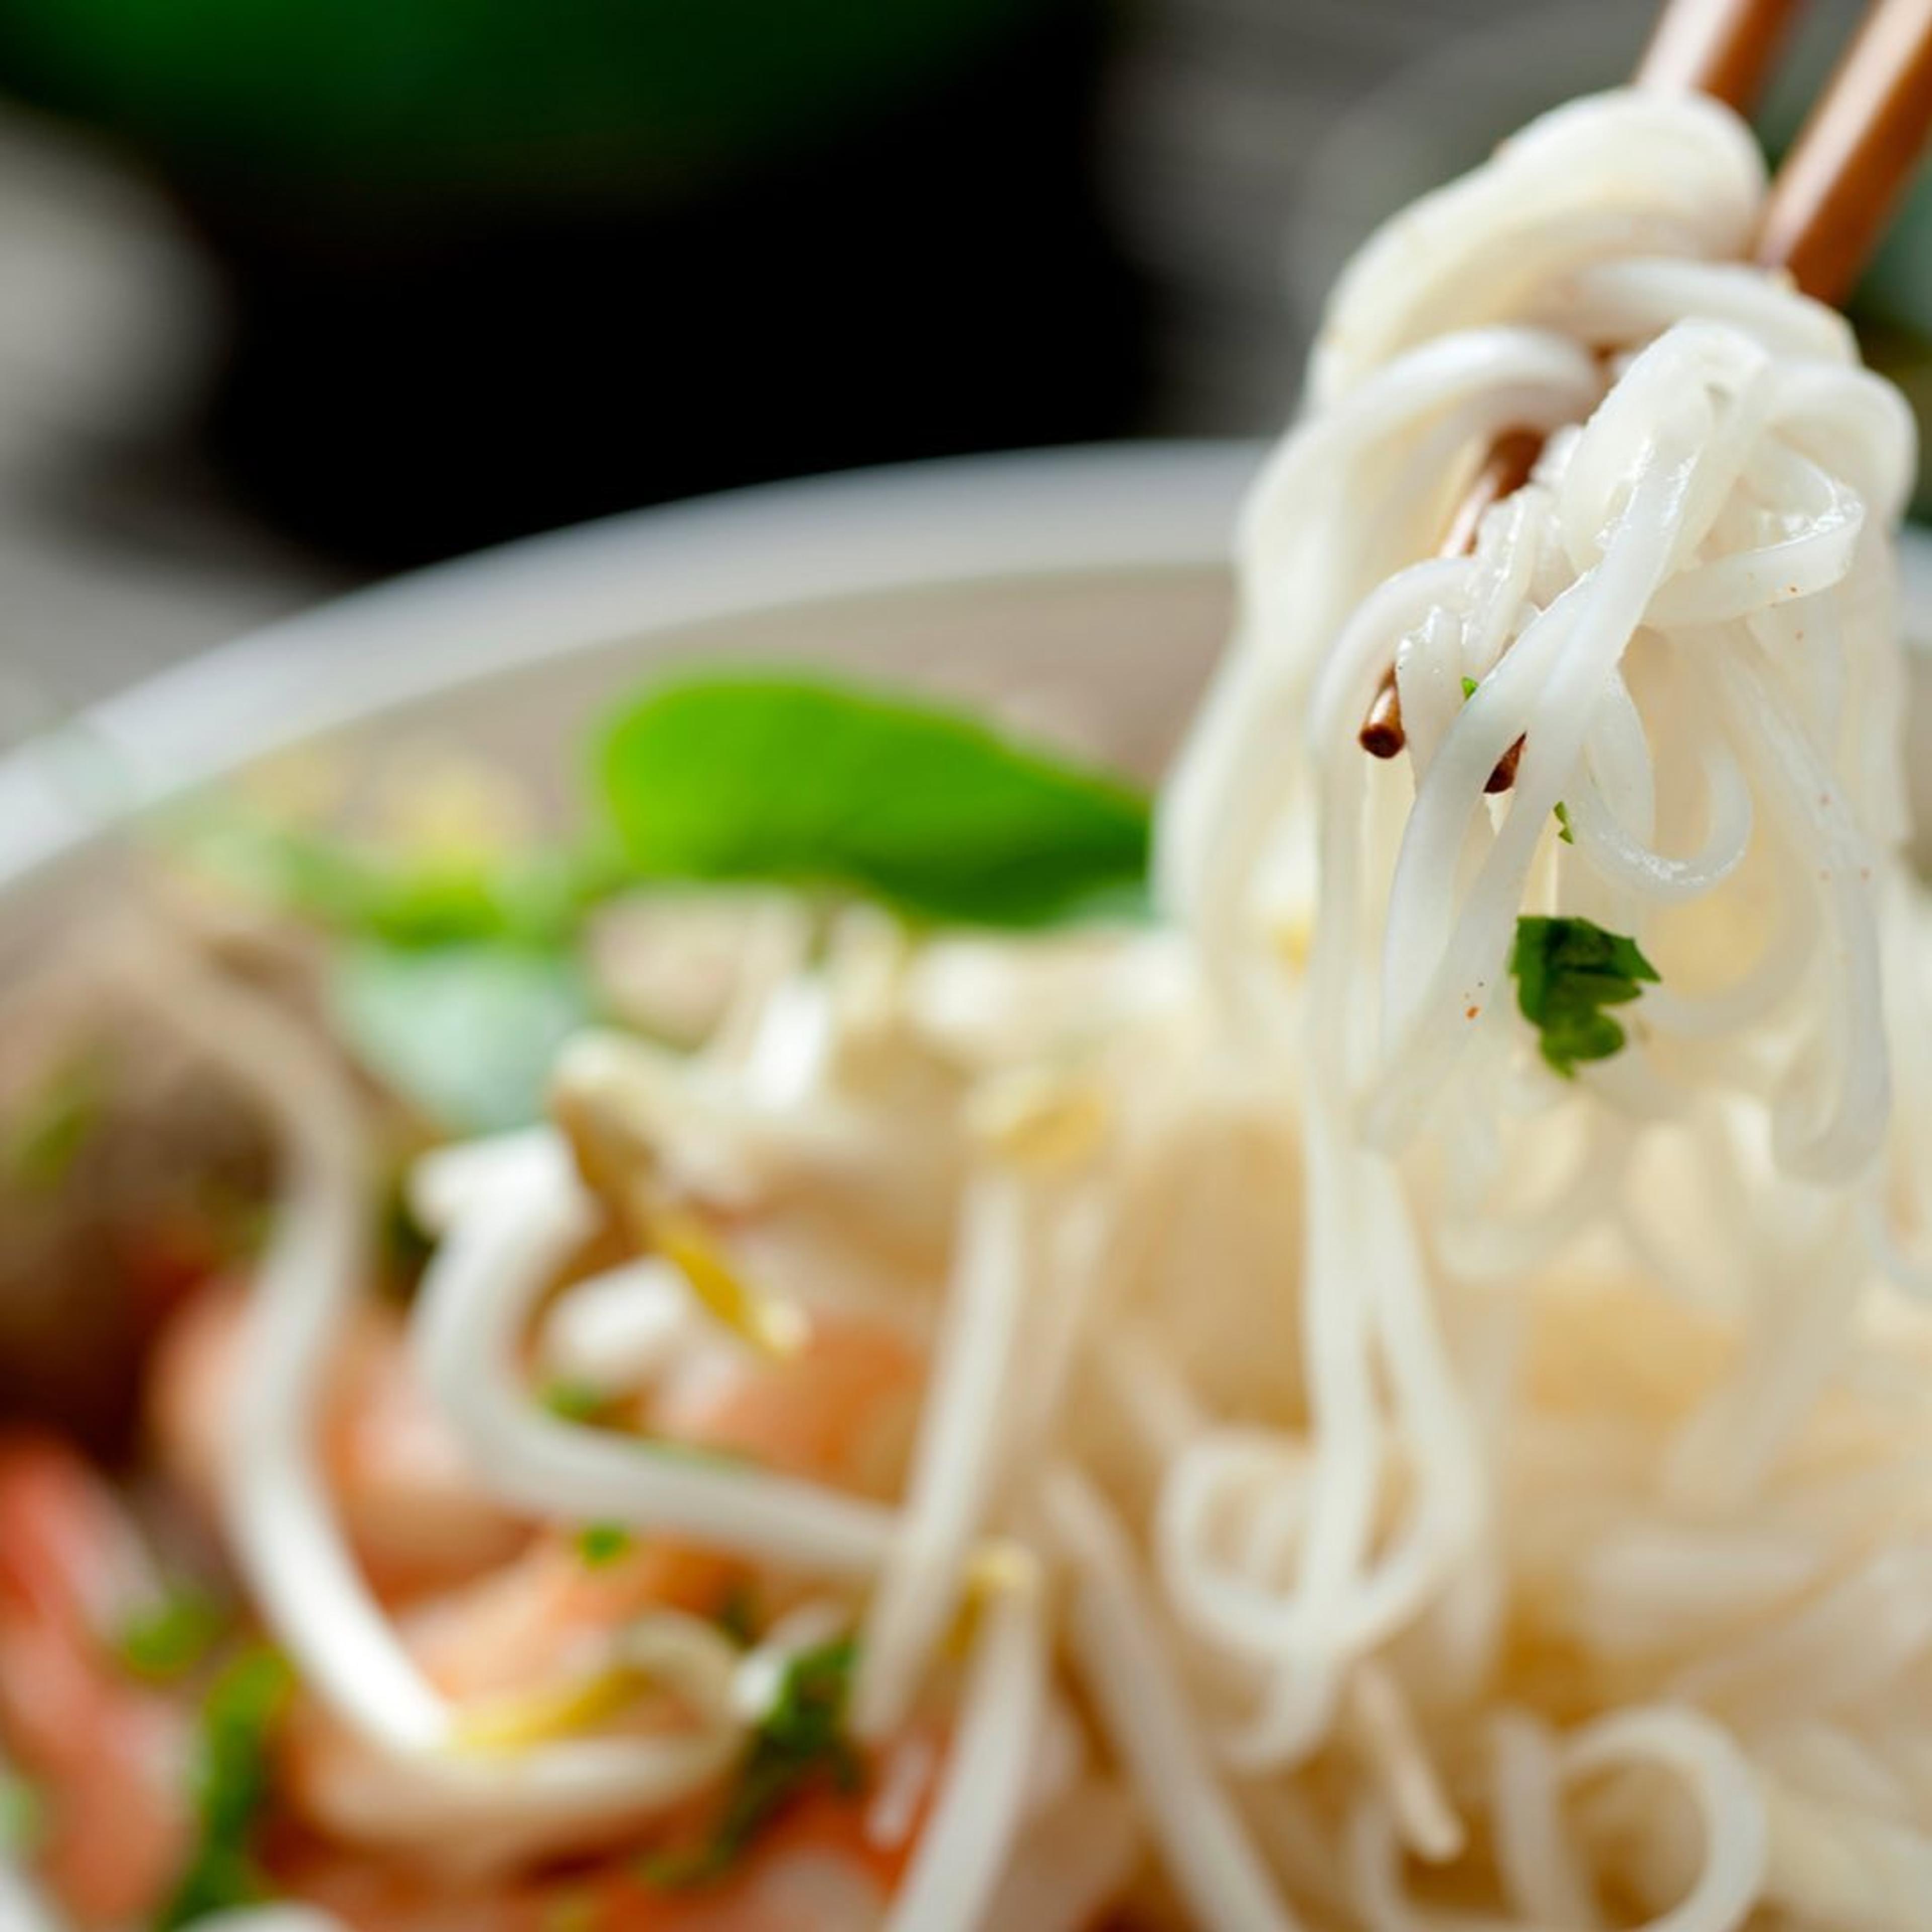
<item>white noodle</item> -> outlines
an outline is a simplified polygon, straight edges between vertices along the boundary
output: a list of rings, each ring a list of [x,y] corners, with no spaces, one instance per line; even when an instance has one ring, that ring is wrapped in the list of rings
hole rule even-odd
[[[1832,1927],[1833,1932],[1920,1932],[1932,1893],[1932,1834],[1860,1814],[1856,1806],[1840,1806],[1808,1798],[1769,1780],[1766,1788],[1772,1847],[1765,1889],[1768,1899],[1805,1922]]]
[[[1525,1921],[1581,1932],[1598,1932],[1604,1922],[1594,1891],[1568,1840],[1560,1802],[1562,1796],[1558,1742],[1545,1726],[1525,1712],[1507,1709],[1497,1715],[1492,1730],[1495,1826],[1497,1862],[1511,1907]]]
[[[425,1383],[461,1438],[479,1477],[506,1501],[575,1518],[677,1534],[706,1546],[856,1580],[871,1576],[886,1558],[892,1516],[880,1508],[821,1486],[774,1474],[748,1473],[651,1453],[648,1447],[562,1421],[537,1409],[518,1370],[517,1347],[538,1298],[593,1224],[589,1200],[572,1174],[560,1142],[539,1145],[517,1173],[501,1178],[490,1199],[451,1232],[428,1270],[416,1319],[416,1343]]]
[[[858,1736],[876,1742],[902,1724],[927,1660],[957,1604],[970,1544],[980,1525],[995,1472],[1001,1390],[1012,1375],[1012,1355],[1034,1270],[1029,1264],[1026,1198],[1013,1177],[995,1173],[969,1187],[962,1208],[956,1263],[904,1507],[861,1633],[860,1663],[854,1689],[853,1723]]]
[[[1760,1718],[1832,1711],[1900,1676],[1932,1647],[1932,1545],[1916,1540],[1883,1552],[1856,1574],[1756,1638],[1732,1646],[1688,1667],[1676,1678],[1676,1692],[1687,1700],[1724,1709],[1746,1709]]]
[[[539,1358],[545,1371],[568,1382],[608,1395],[639,1390],[658,1378],[702,1331],[702,1322],[684,1276],[662,1256],[646,1256],[572,1286],[555,1298],[544,1318],[539,1340]]]
[[[1131,1802],[1117,1786],[1088,1783],[1078,1788],[1035,1818],[1016,1849],[981,1922],[991,1932],[1003,1928],[1026,1928],[1028,1932],[1086,1932],[1122,1892],[1132,1874],[1140,1839]]]
[[[1186,1690],[1175,1674],[1138,1583],[1119,1525],[1077,1473],[1064,1468],[1047,1472],[1042,1497],[1056,1540],[1076,1578],[1069,1614],[1076,1664],[1119,1754],[1144,1797],[1148,1828],[1161,1846],[1175,1883],[1202,1924],[1250,1932],[1294,1932],[1300,1922],[1278,1894],[1226,1795],[1212,1773],[1190,1716]]]
[[[1358,1665],[1351,1674],[1346,1717],[1381,1784],[1402,1840],[1416,1855],[1433,1864],[1450,1863],[1465,1850],[1467,1834],[1419,1739],[1404,1694],[1386,1670],[1372,1663]]]
[[[554,1138],[548,1126],[538,1126],[433,1149],[412,1162],[406,1178],[406,1194],[412,1213],[424,1230],[439,1237],[490,1196],[501,1179],[518,1173]]]
[[[1579,1780],[1620,1766],[1654,1764],[1682,1782],[1701,1815],[1705,1842],[1705,1862],[1688,1895],[1646,1923],[1645,1932],[1736,1932],[1762,1891],[1769,1835],[1759,1784],[1735,1743],[1715,1725],[1688,1710],[1657,1707],[1624,1710],[1587,1725],[1565,1744],[1562,1767],[1566,1779]]]
[[[1042,1586],[1035,1574],[1015,1586],[995,1592],[983,1613],[950,1750],[932,1810],[886,1922],[884,1932],[972,1932],[980,1925],[1016,1839],[1040,1734],[1045,1700],[1047,1651]]]
[[[259,1268],[224,1477],[228,1526],[237,1557],[267,1622],[315,1689],[340,1715],[372,1740],[399,1753],[434,1750],[446,1741],[443,1702],[411,1662],[343,1543],[316,1461],[313,1438],[331,1344],[362,1285],[367,1194],[356,1111],[345,1078],[308,1034],[270,1002],[182,958],[150,952],[134,992],[154,999],[155,1014],[250,1095],[277,1126],[286,1168],[275,1229]]]

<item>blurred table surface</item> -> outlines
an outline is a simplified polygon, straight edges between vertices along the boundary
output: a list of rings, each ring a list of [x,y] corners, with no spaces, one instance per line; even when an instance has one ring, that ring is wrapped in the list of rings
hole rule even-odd
[[[1376,220],[1424,186],[1479,159],[1498,134],[1565,95],[1612,82],[1627,71],[1651,18],[1646,0],[1148,0],[1130,14],[1102,116],[1102,172],[1112,215],[1154,291],[1154,380],[1140,430],[1149,434],[1254,435],[1285,420],[1322,292],[1351,248]],[[344,574],[250,525],[160,436],[218,344],[221,317],[212,279],[161,199],[71,139],[18,116],[0,118],[0,742],[166,663],[340,587]],[[1828,38],[1851,7],[1846,0],[1813,23]]]

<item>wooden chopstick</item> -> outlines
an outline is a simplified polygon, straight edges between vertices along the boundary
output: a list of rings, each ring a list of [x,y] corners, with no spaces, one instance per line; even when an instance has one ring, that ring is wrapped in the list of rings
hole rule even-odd
[[[1512,495],[1527,482],[1545,442],[1540,432],[1520,429],[1506,432],[1497,440],[1460,504],[1438,552],[1444,556],[1461,556],[1472,550],[1483,515],[1495,504]],[[1384,670],[1358,736],[1361,748],[1378,759],[1390,760],[1400,754],[1406,742],[1394,663],[1391,662]],[[1512,782],[1520,749],[1514,743],[1492,771],[1485,790],[1499,792]]]
[[[1823,300],[1842,300],[1878,239],[1932,135],[1932,0],[1877,0],[1806,123],[1768,199],[1755,260],[1790,270],[1799,287]],[[1707,92],[1742,110],[1756,96],[1792,9],[1793,0],[1672,0],[1665,7],[1639,70],[1640,84]],[[1540,448],[1540,438],[1518,430],[1499,439],[1453,524],[1442,554],[1462,554],[1472,546],[1483,512],[1526,482]],[[1358,735],[1363,748],[1380,759],[1396,756],[1406,744],[1394,664],[1386,669]],[[1518,739],[1498,762],[1485,788],[1495,794],[1513,784],[1522,743]]]
[[[1760,263],[1787,268],[1800,289],[1826,302],[1843,302],[1881,238],[1932,134],[1932,0],[1880,0],[1868,13],[1772,184],[1755,254]]]
[[[1636,71],[1635,84],[1664,92],[1706,93],[1742,111],[1758,100],[1798,3],[1796,0],[1679,0],[1662,7]]]

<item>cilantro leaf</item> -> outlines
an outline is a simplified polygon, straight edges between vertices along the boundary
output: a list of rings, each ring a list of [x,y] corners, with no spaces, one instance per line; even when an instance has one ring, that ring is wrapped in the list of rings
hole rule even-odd
[[[33,1856],[44,1842],[48,1821],[46,1802],[38,1786],[16,1774],[0,1772],[0,1854],[26,1858]]]
[[[580,1530],[576,1541],[580,1559],[590,1569],[604,1568],[620,1561],[634,1546],[632,1534],[621,1526],[610,1524],[592,1524]]]
[[[1479,685],[1479,680],[1472,676],[1464,675],[1461,680],[1461,688],[1462,696],[1466,702],[1474,695]]]
[[[268,1750],[273,1731],[287,1707],[296,1682],[291,1666],[273,1652],[259,1648],[246,1652],[228,1666],[214,1683],[202,1706],[197,1746],[196,1798],[200,1835],[187,1869],[156,1922],[155,1932],[176,1932],[204,1916],[259,1902],[267,1888],[252,1845],[254,1828],[268,1800],[271,1774]]]
[[[1606,931],[1586,918],[1520,916],[1508,969],[1517,981],[1519,1008],[1525,1018],[1539,1029],[1541,1056],[1558,1076],[1573,1078],[1578,1064],[1612,1058],[1627,1042],[1624,1028],[1602,1009],[1637,1000],[1642,982],[1658,983],[1660,976],[1631,938]]]
[[[610,1398],[604,1390],[592,1384],[561,1376],[544,1383],[538,1391],[538,1402],[544,1411],[557,1419],[586,1425],[595,1422],[610,1405]]]
[[[1010,742],[973,718],[949,710],[797,675],[710,675],[658,687],[617,716],[602,739],[595,770],[603,800],[634,872],[644,880],[758,880],[844,888],[871,894],[916,916],[969,924],[1024,927],[1074,915],[1143,886],[1148,862],[1150,816],[1145,798],[1116,780]]]
[[[28,1194],[53,1194],[64,1184],[106,1119],[110,1099],[108,1070],[98,1051],[89,1048],[67,1058],[55,1066],[27,1098],[21,1110],[0,1134],[0,1176]]]
[[[221,1604],[192,1585],[171,1590],[128,1621],[118,1634],[115,1648],[119,1662],[132,1675],[154,1682],[171,1682],[188,1675],[206,1660],[227,1628],[229,1619]]]
[[[709,1839],[691,1848],[662,1854],[646,1861],[642,1871],[647,1882],[662,1888],[678,1888],[711,1882],[727,1873],[759,1834],[785,1807],[813,1786],[827,1783],[842,1792],[855,1792],[863,1785],[863,1762],[844,1730],[857,1646],[848,1636],[802,1652],[790,1662],[770,1710],[758,1726],[741,1757],[731,1791]]]
[[[720,1629],[742,1648],[748,1649],[756,1642],[761,1624],[757,1594],[750,1581],[741,1579],[730,1586],[717,1606],[712,1618]]]
[[[1553,807],[1553,814],[1559,828],[1558,837],[1563,842],[1574,845],[1575,841],[1566,803],[1559,799]]]

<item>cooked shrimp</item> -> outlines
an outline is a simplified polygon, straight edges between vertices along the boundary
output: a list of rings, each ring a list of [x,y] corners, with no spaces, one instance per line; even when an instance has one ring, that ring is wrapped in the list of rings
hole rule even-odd
[[[124,1609],[130,1529],[109,1492],[72,1453],[47,1438],[20,1438],[0,1443],[0,1738],[46,1803],[47,1835],[37,1863],[44,1882],[80,1925],[108,1924],[146,1916],[177,1874],[189,1843],[187,1713],[170,1700],[127,1678],[112,1656],[106,1618]]]
[[[346,1534],[381,1593],[394,1598],[444,1586],[480,1574],[513,1556],[529,1533],[471,1483],[456,1445],[423,1394],[410,1366],[400,1318],[389,1308],[371,1302],[362,1306],[342,1339],[324,1430],[324,1458]],[[205,1290],[178,1314],[164,1336],[150,1376],[150,1418],[162,1457],[178,1484],[213,1516],[218,1465],[240,1363],[248,1294],[241,1285],[227,1282]]]
[[[589,1566],[572,1539],[546,1535],[505,1568],[417,1608],[406,1619],[410,1648],[436,1686],[454,1700],[482,1701],[559,1687],[597,1669],[611,1634],[631,1618],[658,1608],[711,1614],[728,1598],[736,1568],[700,1552],[664,1544],[639,1546],[596,1568]],[[497,1835],[488,1844],[443,1844],[452,1834],[466,1841],[488,1801],[482,1795],[470,1801],[427,1780],[409,1763],[380,1756],[312,1700],[302,1700],[287,1725],[280,1767],[290,1798],[298,1814],[333,1836],[351,1843],[419,1852],[436,1862],[476,1867],[544,1852],[594,1850],[635,1826],[634,1817],[584,1814],[546,1828],[525,1818],[514,1835]]]
[[[512,1561],[455,1589],[415,1604],[404,1620],[410,1646],[427,1674],[453,1701],[477,1704],[566,1688],[605,1664],[617,1632],[650,1612],[716,1616],[746,1576],[742,1564],[687,1544],[640,1538],[593,1565],[570,1534],[542,1534]],[[693,1449],[754,1458],[764,1466],[875,1496],[890,1490],[902,1474],[915,1414],[920,1371],[917,1356],[894,1334],[849,1322],[818,1325],[796,1354],[775,1361],[724,1346],[694,1358],[651,1402],[649,1418],[658,1438],[636,1442],[638,1456]],[[288,1726],[281,1770],[298,1814],[338,1840],[418,1855],[442,1867],[501,1866],[608,1846],[652,1822],[652,1814],[574,1812],[550,1822],[524,1814],[514,1828],[479,1828],[494,1801],[429,1780],[409,1763],[380,1758],[318,1706],[304,1702]],[[627,1721],[676,1724],[676,1701],[656,1699]],[[768,1587],[761,1609],[782,1608],[785,1592]]]
[[[896,1493],[903,1475],[917,1419],[923,1372],[918,1355],[901,1336],[882,1326],[847,1318],[821,1318],[813,1322],[803,1348],[774,1360],[722,1350],[694,1360],[659,1392],[649,1414],[652,1428],[664,1438],[750,1459],[770,1469],[818,1480],[876,1500]]]

